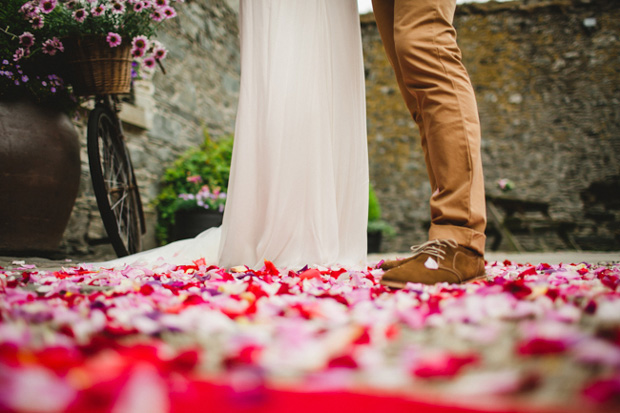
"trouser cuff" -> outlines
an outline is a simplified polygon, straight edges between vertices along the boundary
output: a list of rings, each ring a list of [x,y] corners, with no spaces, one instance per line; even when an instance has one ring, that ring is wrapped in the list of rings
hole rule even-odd
[[[431,227],[429,231],[429,239],[454,239],[459,244],[474,250],[484,256],[486,238],[485,234],[474,230],[470,228],[450,225],[441,225],[431,224]]]

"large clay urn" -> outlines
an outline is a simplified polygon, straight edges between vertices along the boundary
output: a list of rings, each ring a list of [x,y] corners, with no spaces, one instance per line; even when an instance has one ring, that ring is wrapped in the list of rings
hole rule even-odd
[[[80,146],[77,133],[68,116],[60,111],[48,107],[44,107],[25,101],[0,101],[0,255],[32,255],[57,251],[77,196],[81,172],[80,161]]]

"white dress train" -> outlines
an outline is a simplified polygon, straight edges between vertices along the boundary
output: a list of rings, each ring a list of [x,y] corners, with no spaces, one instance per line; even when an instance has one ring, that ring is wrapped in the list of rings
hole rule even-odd
[[[359,17],[355,0],[240,0],[241,68],[241,84],[227,204],[222,227],[203,232],[194,239],[178,241],[165,246],[106,263],[112,265],[131,263],[155,264],[160,263],[178,264],[189,263],[200,258],[223,267],[243,265],[259,269],[266,258],[281,268],[298,268],[307,265],[339,265],[357,267],[365,265],[368,194],[368,166],[363,63]]]

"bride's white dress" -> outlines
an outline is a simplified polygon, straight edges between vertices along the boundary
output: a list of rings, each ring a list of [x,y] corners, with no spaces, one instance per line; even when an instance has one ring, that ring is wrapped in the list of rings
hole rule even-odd
[[[359,19],[356,0],[240,0],[241,82],[228,196],[222,227],[202,233],[194,239],[184,240],[107,263],[113,265],[129,263],[157,264],[162,263],[181,264],[204,258],[208,262],[224,267],[242,265],[259,268],[266,258],[281,268],[297,268],[307,265],[341,265],[353,267],[365,265],[368,194],[368,169],[363,62]]]

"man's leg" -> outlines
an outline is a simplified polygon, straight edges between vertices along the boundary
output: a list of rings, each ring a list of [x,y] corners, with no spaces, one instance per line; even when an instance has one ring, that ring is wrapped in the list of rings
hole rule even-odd
[[[456,43],[456,33],[452,25],[455,6],[455,0],[374,0],[373,4],[378,27],[389,59],[394,68],[398,82],[408,107],[419,127],[433,193],[430,201],[432,222],[429,239],[451,239],[470,250],[483,254],[485,240],[484,231],[486,223],[484,188],[480,155],[480,130],[475,97],[468,75],[461,61],[460,51]]]

